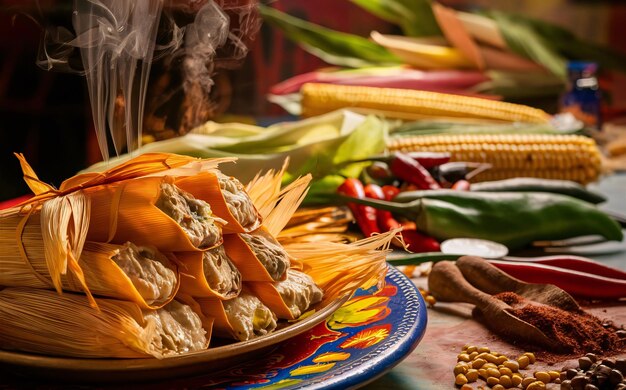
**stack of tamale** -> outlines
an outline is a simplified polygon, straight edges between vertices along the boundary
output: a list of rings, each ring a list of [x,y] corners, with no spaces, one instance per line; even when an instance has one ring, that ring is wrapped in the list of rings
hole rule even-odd
[[[164,357],[208,348],[212,334],[237,340],[245,340],[272,332],[279,321],[297,319],[314,305],[353,292],[362,285],[370,286],[381,281],[385,271],[385,251],[378,250],[388,244],[391,234],[374,237],[352,244],[324,243],[280,244],[278,235],[305,196],[310,176],[299,179],[286,188],[280,189],[281,171],[258,176],[246,189],[237,179],[223,175],[217,164],[233,161],[229,158],[204,160],[168,154],[145,154],[102,173],[78,175],[65,181],[58,190],[41,182],[23,158],[19,156],[25,179],[36,196],[19,206],[0,213],[0,348],[60,356],[89,357]]]

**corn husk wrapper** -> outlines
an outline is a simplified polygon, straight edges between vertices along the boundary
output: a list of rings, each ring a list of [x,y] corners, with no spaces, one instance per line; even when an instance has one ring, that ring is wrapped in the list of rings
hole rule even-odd
[[[165,357],[177,353],[161,343],[161,335],[154,321],[146,317],[138,305],[130,302],[110,299],[98,299],[99,310],[95,310],[86,303],[84,296],[68,293],[59,296],[53,291],[40,289],[18,288],[4,288],[0,293],[0,347],[4,349],[18,349],[24,351],[43,354],[89,358],[114,357],[119,358]],[[208,339],[200,340],[203,345],[196,347],[200,349],[208,347]],[[196,319],[199,324],[201,318]]]
[[[269,333],[275,329],[277,325],[275,316],[272,311],[256,298],[247,291],[245,289],[239,296],[227,301],[216,298],[202,298],[185,296],[181,296],[181,300],[196,310],[200,310],[202,316],[213,319],[213,335],[220,337],[244,341],[257,336],[249,331],[255,327],[258,332],[264,334]],[[256,309],[253,313],[247,313],[243,312],[232,316],[228,316],[225,306],[226,302],[237,305],[237,301],[243,299],[251,299],[255,301],[260,312],[267,317],[262,320],[256,317],[258,313]],[[240,305],[245,308],[250,305]]]
[[[220,299],[230,299],[236,297],[242,290],[241,278],[238,282],[236,288],[226,291],[220,291],[216,288],[207,280],[203,257],[207,252],[180,252],[175,255],[182,268],[181,277],[181,284],[180,293],[196,297],[214,297]]]
[[[230,210],[220,186],[217,173],[213,172],[206,172],[197,175],[180,178],[175,183],[178,187],[192,194],[197,198],[205,201],[210,204],[213,214],[227,222],[223,227],[224,233],[235,233],[250,232],[259,228],[261,224],[261,217],[258,211],[254,210],[255,214],[254,222],[243,227],[240,222]],[[242,185],[241,192],[245,191]]]
[[[0,219],[0,285],[5,286],[40,288],[47,289],[55,289],[45,257],[44,243],[40,226],[41,214],[32,214],[23,227],[20,239],[16,240],[12,234],[16,227],[23,219],[22,215],[18,213]],[[170,294],[162,300],[156,301],[147,301],[133,284],[129,277],[112,259],[120,249],[119,245],[89,242],[83,246],[78,263],[80,267],[82,280],[75,273],[71,272],[62,274],[59,281],[63,290],[79,292],[87,285],[92,294],[127,300],[137,303],[142,308],[159,308],[171,301],[175,295],[179,284],[179,278],[177,278]],[[168,264],[168,268],[175,270],[173,264]]]
[[[282,282],[269,283],[263,282],[250,282],[246,283],[246,288],[257,297],[276,314],[278,318],[292,320],[294,320],[301,316],[307,309],[321,300],[322,294],[316,285],[311,285],[312,281],[305,275],[300,274],[296,271],[290,270],[286,280]],[[285,292],[285,296],[281,295],[281,290]]]
[[[250,237],[266,240],[274,245],[275,249],[283,251],[282,259],[278,256],[268,256],[270,261],[275,258],[277,262],[276,270],[268,271],[267,266],[263,264],[255,250],[240,234],[225,234],[223,244],[227,254],[241,273],[243,281],[251,281],[272,282],[286,279],[286,272],[289,267],[289,260],[288,255],[272,235],[263,226],[255,232],[250,233]],[[281,273],[281,265],[283,266]]]
[[[3,237],[13,237],[18,247],[21,258],[30,264],[22,236],[23,231],[32,215],[40,214],[41,233],[45,247],[37,249],[45,254],[46,264],[53,287],[61,294],[62,288],[61,277],[69,272],[78,280],[93,306],[96,304],[85,282],[79,260],[83,245],[86,240],[88,227],[101,223],[100,220],[91,221],[91,199],[85,195],[85,190],[146,176],[164,176],[183,177],[217,169],[218,164],[235,160],[231,158],[202,160],[187,156],[161,153],[148,153],[140,156],[104,172],[81,174],[64,181],[59,190],[40,180],[22,155],[16,154],[22,168],[25,181],[35,196],[11,209],[0,211],[0,220],[18,215],[22,218],[13,226],[3,224]]]
[[[138,245],[153,245],[163,252],[192,251],[209,248],[198,248],[190,239],[182,227],[169,216],[156,206],[160,193],[161,183],[173,184],[173,177],[144,177],[95,187],[84,190],[85,194],[91,199],[91,220],[99,222],[90,224],[87,238],[93,241],[122,243],[130,239]],[[212,246],[220,245],[220,240],[216,239]]]

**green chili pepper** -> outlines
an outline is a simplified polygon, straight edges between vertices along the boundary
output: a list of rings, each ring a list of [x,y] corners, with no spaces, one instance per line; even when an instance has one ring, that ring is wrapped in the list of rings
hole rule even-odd
[[[527,178],[515,178],[503,180],[491,181],[476,183],[472,184],[471,191],[490,192],[516,192],[520,191],[529,192],[543,192],[558,193],[571,196],[591,203],[598,204],[606,201],[605,197],[599,193],[588,190],[579,183],[567,180],[560,180],[533,178]]]
[[[406,203],[378,201],[370,199],[350,200],[359,203],[394,212],[414,221],[420,230],[439,240],[462,237],[487,239],[501,243],[512,249],[521,248],[537,240],[556,240],[586,235],[599,235],[609,240],[623,240],[622,230],[617,222],[591,204],[565,195],[536,192],[481,192],[442,190],[418,192],[420,197]],[[402,199],[408,201],[407,195]]]

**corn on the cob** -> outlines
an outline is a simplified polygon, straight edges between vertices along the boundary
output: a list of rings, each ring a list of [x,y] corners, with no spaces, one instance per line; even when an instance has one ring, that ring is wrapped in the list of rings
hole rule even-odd
[[[386,88],[309,83],[302,86],[302,115],[307,117],[322,114],[342,108],[365,108],[389,117],[405,119],[415,119],[427,117],[467,118],[515,122],[542,123],[548,122],[550,116],[542,110],[522,105],[477,98],[426,91]]]
[[[499,134],[495,135],[435,135],[392,138],[388,144],[389,151],[429,151],[450,152],[453,161],[461,161],[484,162],[492,164],[492,168],[476,175],[474,181],[498,180],[515,177],[535,177],[553,179],[571,180],[584,184],[597,180],[601,172],[602,165],[600,152],[594,140],[587,137],[575,135],[548,135],[530,134],[510,135]]]

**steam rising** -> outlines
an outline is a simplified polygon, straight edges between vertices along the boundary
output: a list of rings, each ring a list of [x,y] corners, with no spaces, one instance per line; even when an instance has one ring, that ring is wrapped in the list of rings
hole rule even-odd
[[[240,62],[247,53],[245,39],[255,35],[260,25],[256,12],[255,2],[251,0],[175,0],[164,4],[164,0],[74,0],[72,19],[73,32],[66,28],[58,26],[47,27],[44,33],[38,63],[42,68],[81,73],[86,77],[98,143],[104,159],[109,160],[109,139],[117,155],[140,147],[150,70],[153,60],[163,57],[179,58],[182,62],[182,82],[174,87],[186,94],[207,97],[213,85],[212,75],[217,67],[232,67]],[[168,92],[150,98],[161,103],[175,92]],[[201,115],[195,115],[189,123],[207,119],[205,111],[196,109]],[[230,18],[234,16],[238,16],[231,27]],[[221,58],[215,60],[219,48]],[[77,51],[81,61],[77,61]]]

